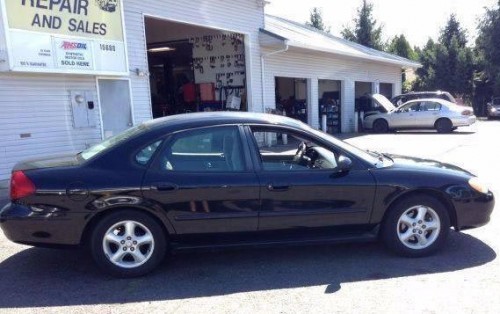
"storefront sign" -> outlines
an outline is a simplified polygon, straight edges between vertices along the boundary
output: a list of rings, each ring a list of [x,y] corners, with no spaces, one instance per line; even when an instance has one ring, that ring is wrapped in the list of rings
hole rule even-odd
[[[123,15],[122,0],[1,0],[4,16],[10,67],[13,71],[59,73],[94,74],[128,75],[125,41],[123,31]]]

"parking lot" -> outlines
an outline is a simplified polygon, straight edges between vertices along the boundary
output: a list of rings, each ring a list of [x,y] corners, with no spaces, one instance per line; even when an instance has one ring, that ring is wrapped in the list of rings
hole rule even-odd
[[[146,277],[130,280],[115,279],[99,273],[88,254],[79,250],[51,250],[12,244],[0,233],[0,312],[105,313],[131,312],[170,313],[325,313],[340,312],[371,313],[379,312],[440,313],[500,313],[500,264],[496,256],[500,246],[498,205],[489,224],[479,229],[451,234],[444,250],[429,258],[410,259],[393,256],[377,243],[285,248],[187,253],[170,256],[159,270]],[[481,121],[472,127],[458,130],[451,134],[440,134],[430,131],[346,136],[346,141],[364,149],[429,158],[456,164],[476,174],[489,184],[495,194],[500,196],[500,150],[497,145],[500,134],[500,121]]]

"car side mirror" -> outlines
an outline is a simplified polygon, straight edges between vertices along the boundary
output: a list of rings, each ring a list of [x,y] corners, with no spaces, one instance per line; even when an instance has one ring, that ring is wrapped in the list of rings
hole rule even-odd
[[[349,172],[352,168],[352,160],[348,157],[342,155],[340,156],[339,157],[337,163],[337,168],[338,172]]]

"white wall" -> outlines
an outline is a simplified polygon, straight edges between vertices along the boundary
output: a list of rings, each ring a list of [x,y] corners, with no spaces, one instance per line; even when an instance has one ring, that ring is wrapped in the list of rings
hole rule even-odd
[[[289,51],[282,53],[272,55],[265,58],[264,91],[265,107],[275,108],[274,81],[274,77],[299,77],[311,80],[310,106],[308,112],[310,112],[309,118],[313,127],[319,128],[319,121],[314,117],[318,111],[318,80],[322,79],[337,80],[342,81],[341,93],[342,111],[342,132],[350,132],[354,131],[354,117],[355,81],[370,82],[375,82],[377,81],[391,83],[395,84],[395,89],[401,91],[401,68],[397,66],[365,61],[326,54],[291,48]],[[272,50],[263,49],[263,53],[271,52]]]
[[[1,5],[0,6],[0,71],[4,71],[8,70],[7,53],[6,41],[4,27],[4,21],[3,21]]]
[[[0,73],[0,180],[5,179],[9,176],[12,166],[17,162],[23,159],[65,153],[75,153],[84,149],[89,145],[96,143],[101,140],[101,133],[99,121],[99,109],[97,101],[94,112],[97,125],[91,128],[75,129],[73,124],[70,95],[70,90],[90,90],[94,99],[97,100],[95,78],[91,76],[78,76],[27,74]]]
[[[125,0],[125,16],[130,69],[138,68],[147,71],[148,67],[146,47],[146,41],[144,33],[144,15],[156,17],[176,22],[188,23],[210,28],[214,28],[244,34],[246,50],[246,65],[249,111],[261,111],[261,83],[259,29],[264,27],[264,16],[263,9],[253,0],[235,0],[231,1],[211,0],[194,0],[188,1],[166,0],[161,1],[155,0]],[[135,123],[151,119],[149,78],[132,75],[132,90],[134,107]]]

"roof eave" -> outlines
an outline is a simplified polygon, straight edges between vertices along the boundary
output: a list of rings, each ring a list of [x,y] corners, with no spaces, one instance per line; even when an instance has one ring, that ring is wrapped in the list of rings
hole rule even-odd
[[[319,47],[313,47],[292,41],[288,41],[288,46],[292,47],[314,51],[316,51],[338,55],[370,61],[374,61],[396,65],[406,68],[420,68],[423,66],[417,62],[406,62],[402,61],[394,60],[387,58],[365,55],[360,55],[348,53],[343,51],[339,51],[334,49],[326,49]]]

